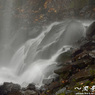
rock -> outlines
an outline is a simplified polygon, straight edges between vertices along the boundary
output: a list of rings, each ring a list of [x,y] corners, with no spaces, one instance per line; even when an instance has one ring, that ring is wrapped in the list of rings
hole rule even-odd
[[[94,41],[90,41],[86,43],[80,47],[83,51],[84,50],[90,51],[95,49],[95,42]]]
[[[71,51],[70,50],[64,53],[60,54],[56,60],[58,63],[65,63],[63,62],[67,61],[71,59]]]
[[[92,13],[93,12],[88,12],[87,14],[86,12],[85,19],[89,19],[91,17]]]
[[[52,82],[53,82],[54,79],[52,78],[50,79],[45,79],[43,80],[43,84],[48,85]]]
[[[49,79],[53,79],[53,81],[58,81],[59,79],[59,75],[54,73],[55,74],[50,75],[49,78]]]
[[[35,90],[36,89],[34,83],[33,85],[32,83],[28,85],[27,88],[29,90]]]
[[[90,6],[85,6],[85,8],[84,6],[80,12],[81,13],[83,13],[87,11],[89,7]]]
[[[68,95],[72,94],[70,95],[75,95],[75,93],[74,92],[70,90],[66,90],[66,93],[64,94]]]
[[[74,57],[84,51],[80,48],[75,50],[74,50],[72,54],[72,57]]]
[[[66,89],[66,87],[65,87],[61,89],[56,92],[55,95],[57,95],[63,93],[64,93],[64,92]]]
[[[38,95],[38,93],[36,91],[32,90],[26,90],[24,93],[24,95]]]
[[[95,70],[95,65],[91,66],[87,68],[81,70],[77,73],[72,75],[70,79],[69,80],[71,83],[73,79],[77,82],[82,81],[87,79],[94,78],[95,76],[95,72],[94,68]]]
[[[47,86],[45,85],[44,85],[40,87],[40,92],[46,91],[47,90]]]
[[[52,82],[48,87],[48,88],[50,91],[55,89],[59,87],[60,87],[60,82],[56,81],[58,82]]]
[[[84,50],[83,52],[79,54],[72,58],[72,62],[75,62],[82,59],[86,59],[90,58],[89,53],[89,51]]]
[[[95,59],[95,50],[94,50],[90,52],[89,55],[90,56]]]
[[[81,59],[73,63],[72,64],[72,71],[76,72],[75,71],[75,69],[82,69],[86,67],[86,66],[91,64],[91,60],[89,59],[87,59],[83,60],[85,59]]]
[[[92,38],[95,42],[95,35],[93,35]]]
[[[88,28],[86,32],[86,37],[87,35],[88,40],[92,40],[94,35],[95,35],[95,22],[93,22]]]
[[[7,94],[11,92],[11,93],[14,92],[19,92],[21,88],[20,85],[11,83],[6,82],[1,86],[0,87],[0,95],[2,95]]]
[[[65,66],[59,69],[54,71],[54,73],[58,74],[62,74],[63,73],[64,74],[71,71],[72,67],[72,65],[69,65]]]

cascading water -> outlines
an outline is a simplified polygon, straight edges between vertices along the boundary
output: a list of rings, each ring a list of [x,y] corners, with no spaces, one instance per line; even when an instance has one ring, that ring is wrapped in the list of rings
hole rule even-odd
[[[37,37],[29,40],[18,49],[12,58],[11,63],[9,65],[11,66],[4,68],[3,66],[0,70],[0,75],[1,79],[0,81],[1,83],[7,81],[17,82],[18,83],[23,85],[24,86],[28,84],[28,83],[32,83],[32,82],[36,84],[37,85],[42,85],[42,82],[44,78],[48,78],[49,76],[53,74],[54,69],[56,69],[57,68],[55,60],[61,53],[66,51],[69,50],[72,45],[83,36],[85,28],[84,27],[80,22],[76,21],[69,21],[65,22],[56,22],[47,27],[47,29],[43,30],[41,34]],[[69,45],[71,46],[68,46]],[[62,51],[63,50],[65,51]]]
[[[2,18],[2,21],[1,34],[0,33],[1,37],[0,47],[3,48],[1,52],[3,54],[1,55],[0,53],[0,60],[2,64],[4,64],[9,60],[7,60],[10,56],[12,52],[12,48],[10,46],[10,40],[11,36],[10,36],[12,29],[13,26],[12,23],[14,11],[13,12],[14,6],[13,7],[14,3],[14,0],[6,0],[5,2],[3,1],[1,2],[6,4],[4,4],[5,6],[3,12],[3,14],[1,18]]]
[[[21,84],[23,86],[27,85],[30,83],[34,83],[37,85],[41,86],[42,84],[43,79],[48,78],[52,75],[54,70],[57,68],[58,68],[56,64],[57,64],[56,59],[60,54],[65,52],[69,50],[71,46],[72,47],[73,47],[77,41],[81,39],[81,37],[84,37],[85,32],[86,28],[85,27],[85,23],[80,22],[80,21],[71,20],[68,20],[60,22],[55,22],[45,28],[43,28],[43,30],[37,37],[27,40],[14,54],[9,63],[5,64],[5,66],[3,66],[1,65],[0,72],[0,83],[6,82],[13,82]],[[2,54],[0,54],[0,55],[4,54],[3,55],[2,59],[6,61],[7,60],[7,56],[10,54],[9,49],[11,46],[10,36],[11,32],[12,22],[13,17],[12,16],[13,12],[12,8],[13,9],[14,0],[8,0],[6,2],[5,12],[6,11],[3,17],[3,21],[2,36],[2,40],[1,44],[2,44],[4,48]],[[5,63],[2,60],[0,64],[1,64]],[[11,3],[9,2],[11,1]],[[7,13],[7,17],[6,15]]]

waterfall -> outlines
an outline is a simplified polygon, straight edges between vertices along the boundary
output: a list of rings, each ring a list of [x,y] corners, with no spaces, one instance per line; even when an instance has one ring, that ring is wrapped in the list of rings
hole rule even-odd
[[[65,20],[67,21],[59,22],[55,22],[43,29],[43,31],[36,37],[28,40],[16,51],[11,60],[9,66],[5,67],[1,67],[0,70],[0,83],[6,82],[5,81],[18,83],[24,86],[28,85],[30,83],[35,83],[37,87],[38,86],[40,86],[44,83],[42,83],[43,79],[48,78],[54,73],[54,71],[57,67],[56,59],[60,54],[65,52],[69,50],[74,44],[75,46],[76,41],[80,40],[82,36],[83,37],[84,36],[85,28],[81,22],[80,21],[70,20]]]
[[[13,18],[14,10],[14,4],[15,0],[6,0],[4,9],[2,19],[2,28],[0,33],[1,33],[0,50],[0,84],[4,82],[12,82],[22,84],[20,85],[24,86],[28,85],[30,83],[35,83],[37,87],[43,85],[42,81],[44,80],[42,79],[50,78],[50,76],[54,74],[54,70],[59,67],[55,64],[59,64],[56,61],[57,57],[61,54],[67,51],[72,47],[76,45],[76,42],[85,36],[86,26],[89,26],[86,21],[86,23],[81,21],[73,20],[66,20],[59,22],[53,22],[52,24],[45,26],[41,26],[42,30],[40,34],[39,32],[38,35],[32,38],[28,38],[26,42],[24,38],[26,37],[27,32],[26,30],[24,34],[23,31],[23,27],[20,28],[20,29],[13,31],[14,24],[13,22],[14,16]],[[14,43],[19,41],[23,41],[23,42],[16,51],[13,50],[15,50],[13,45],[17,43]],[[36,31],[35,28],[33,32],[31,29],[31,34]],[[14,36],[12,37],[13,32],[16,32]],[[22,36],[19,36],[19,35],[20,34]],[[14,40],[17,39],[17,41]],[[20,38],[21,37],[22,37],[22,39]]]
[[[10,42],[11,36],[10,35],[12,31],[13,24],[12,23],[14,11],[13,12],[14,6],[13,7],[14,3],[14,0],[6,0],[5,2],[2,0],[2,2],[6,3],[3,5],[5,5],[2,16],[1,19],[2,17],[2,23],[1,32],[1,36],[0,47],[2,48],[0,56],[0,60],[2,64],[6,64],[7,63],[9,58],[10,58],[12,51],[12,47],[11,49]]]
[[[88,21],[70,20],[66,20],[59,22],[53,22],[49,25],[45,26],[40,26],[40,28],[37,28],[36,24],[34,29],[34,27],[31,28],[31,26],[29,30],[25,28],[27,27],[26,22],[32,22],[28,20],[30,19],[29,18],[21,19],[17,22],[21,23],[18,29],[16,29],[15,25],[19,23],[14,22],[15,20],[14,15],[16,15],[14,9],[15,8],[21,11],[20,9],[22,9],[26,6],[22,5],[25,3],[23,0],[20,6],[22,8],[17,8],[18,6],[15,6],[16,2],[16,0],[2,0],[1,3],[3,2],[3,9],[0,19],[2,19],[0,23],[0,68],[0,84],[4,83],[5,82],[12,82],[20,84],[22,86],[26,86],[30,83],[35,83],[36,86],[40,86],[43,85],[43,80],[47,78],[49,78],[54,74],[54,70],[58,68],[58,66],[56,60],[61,54],[67,51],[72,47],[76,46],[76,42],[80,40],[82,37],[86,37],[85,36],[86,29],[92,21]],[[19,14],[20,16],[25,13],[22,13],[20,12]],[[38,29],[39,31],[36,30]],[[29,35],[31,36],[26,36]],[[0,7],[1,9],[1,5]]]

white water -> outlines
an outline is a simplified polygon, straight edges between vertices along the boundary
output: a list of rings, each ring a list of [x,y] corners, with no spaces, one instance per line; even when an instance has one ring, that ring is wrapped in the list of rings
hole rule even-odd
[[[15,53],[8,67],[1,67],[0,72],[0,83],[2,83],[6,81],[11,82],[11,81],[17,83],[22,84],[20,85],[25,86],[32,82],[36,84],[37,85],[41,86],[44,78],[48,78],[53,72],[57,67],[56,68],[56,63],[55,61],[58,56],[63,52],[67,51],[70,47],[65,45],[70,45],[72,46],[76,41],[82,37],[84,32],[84,28],[80,22],[74,21],[67,21],[67,22],[64,26],[64,22],[59,23],[57,22],[54,23],[49,26],[44,30],[42,32],[39,36],[33,39],[28,40],[28,41],[19,48]],[[72,34],[76,33],[74,41],[73,39],[72,41],[72,36],[74,35],[70,35],[69,32],[74,33]],[[75,38],[77,38],[76,36],[80,37],[77,39]],[[76,29],[75,27],[74,25],[76,25]],[[76,31],[79,30],[79,32]],[[65,40],[69,39],[68,40],[68,41]],[[69,28],[70,26],[70,30]],[[58,47],[57,45],[58,43]],[[65,51],[62,51],[63,50]]]
[[[4,1],[5,5],[2,18],[3,19],[1,23],[2,23],[2,27],[1,31],[2,29],[0,36],[1,34],[1,40],[0,47],[1,45],[3,49],[1,53],[3,54],[1,55],[0,53],[1,57],[0,55],[1,60],[0,60],[2,63],[3,64],[7,62],[9,60],[7,60],[9,57],[9,52],[13,51],[12,50],[12,48],[10,46],[10,37],[11,39],[10,34],[12,30],[13,24],[12,23],[14,11],[13,12],[14,5],[13,7],[14,3],[14,0],[6,0],[6,1],[5,3]],[[3,0],[1,1],[3,2]]]
[[[29,84],[30,83],[34,83],[39,86],[43,85],[42,84],[43,79],[48,78],[52,75],[54,70],[57,68],[56,64],[58,63],[54,61],[56,60],[56,58],[62,53],[68,51],[71,46],[75,45],[76,41],[80,40],[82,36],[83,37],[84,36],[86,29],[84,26],[87,25],[87,26],[89,25],[78,21],[71,20],[67,20],[65,21],[59,22],[55,22],[43,29],[43,31],[38,36],[33,39],[30,39],[25,42],[14,54],[10,61],[11,62],[9,62],[3,66],[0,67],[0,83],[7,82],[12,82],[22,84],[20,85],[25,86]],[[12,0],[7,0],[5,10],[6,14],[5,13],[3,18],[2,37],[2,43],[4,48],[4,52],[0,54],[0,55],[4,54],[3,55],[2,59],[6,61],[10,51],[8,50],[11,46],[10,36],[11,34],[12,21],[13,7],[14,1]],[[6,15],[7,13],[9,15]],[[2,60],[1,63],[2,65]],[[19,40],[20,42],[20,39]],[[3,62],[4,64],[4,61]]]

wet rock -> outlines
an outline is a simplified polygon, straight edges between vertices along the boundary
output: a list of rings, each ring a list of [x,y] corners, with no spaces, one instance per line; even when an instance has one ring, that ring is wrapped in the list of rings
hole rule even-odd
[[[5,82],[1,87],[0,85],[0,95],[2,95],[7,94],[11,92],[11,93],[14,92],[19,92],[21,88],[20,85],[16,84],[10,83]]]
[[[67,61],[71,59],[71,51],[70,50],[66,52],[61,54],[61,56],[60,54],[56,60],[58,63],[62,63],[60,62],[65,63],[63,62]]]
[[[74,57],[84,51],[81,49],[77,49],[73,51],[72,56],[73,57]]]
[[[63,73],[64,74],[71,71],[72,67],[72,65],[67,65],[69,66],[65,66],[59,69],[54,71],[56,74],[62,74]]]
[[[36,91],[32,90],[26,90],[24,93],[24,95],[38,95],[38,93]]]
[[[27,88],[29,90],[35,90],[36,89],[34,83],[33,85],[32,83],[28,85]]]
[[[88,59],[89,57],[89,52],[85,50],[83,52],[79,54],[72,58],[72,62],[75,62],[79,60]]]
[[[87,14],[86,12],[85,19],[89,19],[91,17],[92,13],[93,12],[88,12]]]
[[[72,71],[76,72],[74,71],[77,69],[82,69],[86,67],[86,66],[91,64],[91,60],[90,59],[86,59],[84,60],[82,59],[77,61],[73,63],[72,64]]]
[[[52,82],[48,87],[48,88],[50,91],[55,89],[59,87],[60,87],[60,82],[56,81],[58,82]]]
[[[95,22],[93,22],[89,27],[87,30],[86,35],[88,39],[88,40],[92,40],[92,39],[95,34]]]
[[[95,50],[94,50],[90,52],[89,55],[90,56],[93,58],[95,58]]]
[[[52,78],[50,79],[45,79],[43,80],[43,84],[48,85],[55,80]]]
[[[95,42],[94,41],[90,41],[81,46],[81,49],[85,50],[90,51],[95,49]]]
[[[50,75],[49,78],[50,79],[52,79],[54,81],[58,81],[59,79],[59,75],[54,73],[55,74]]]
[[[80,84],[83,84],[89,81],[89,79],[84,80],[76,83]]]
[[[88,79],[94,78],[95,76],[95,72],[94,68],[95,70],[95,65],[91,66],[87,68],[81,70],[77,73],[71,76],[71,78],[69,80],[71,83],[73,79],[77,82],[82,81]]]
[[[44,85],[40,87],[39,91],[42,92],[46,91],[47,90],[47,86],[45,85]]]
[[[85,8],[84,6],[80,12],[81,13],[83,13],[87,11],[89,7],[90,6],[85,6]]]
[[[55,95],[57,95],[65,92],[66,88],[67,87],[65,87],[61,89],[56,92]]]

